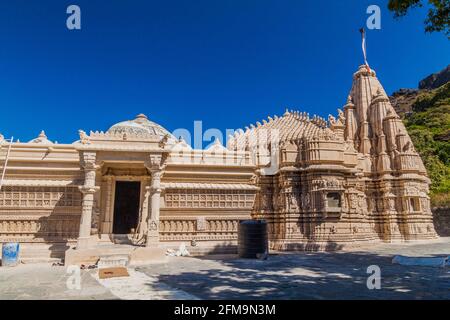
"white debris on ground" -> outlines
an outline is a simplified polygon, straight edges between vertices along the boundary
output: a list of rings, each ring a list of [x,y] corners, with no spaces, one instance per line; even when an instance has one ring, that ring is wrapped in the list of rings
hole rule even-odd
[[[409,257],[397,255],[392,259],[392,263],[394,264],[398,264],[408,266],[424,266],[439,267],[443,267],[450,266],[450,256],[448,257]]]
[[[267,249],[264,253],[260,253],[256,254],[257,259],[262,260],[267,260],[269,255],[268,251]]]
[[[185,243],[181,243],[179,249],[176,251],[172,249],[167,249],[166,254],[168,256],[189,256],[190,254],[186,247]]]
[[[111,255],[109,256],[103,256],[98,260],[97,265],[98,268],[119,267],[124,267],[128,266],[129,260],[129,256],[127,255]]]
[[[175,289],[163,283],[159,283],[157,278],[148,276],[145,274],[130,268],[128,269],[129,277],[122,277],[103,279],[99,279],[98,271],[90,273],[98,282],[107,289],[114,295],[120,299],[127,300],[165,300],[169,299],[174,300],[199,300],[196,296],[189,294],[184,291],[177,289]]]

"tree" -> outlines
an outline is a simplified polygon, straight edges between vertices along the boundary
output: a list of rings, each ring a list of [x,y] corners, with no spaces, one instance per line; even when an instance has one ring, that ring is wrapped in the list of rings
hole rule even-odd
[[[425,32],[444,32],[450,40],[450,0],[428,0],[430,8],[428,12],[427,18],[425,21]],[[417,7],[423,7],[426,0],[389,0],[388,7],[390,11],[394,12],[394,17],[397,18],[402,17],[406,15],[410,9]]]

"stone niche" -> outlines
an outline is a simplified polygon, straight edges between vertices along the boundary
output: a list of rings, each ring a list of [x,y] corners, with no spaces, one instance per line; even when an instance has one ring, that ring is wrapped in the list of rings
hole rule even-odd
[[[322,140],[318,140],[314,139],[314,140],[308,142],[306,150],[306,162],[310,164],[318,163],[322,164],[327,163],[344,163],[344,152],[343,143],[340,141]]]

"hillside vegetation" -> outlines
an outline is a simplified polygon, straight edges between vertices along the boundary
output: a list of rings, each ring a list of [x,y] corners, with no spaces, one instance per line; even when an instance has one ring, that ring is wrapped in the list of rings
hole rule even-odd
[[[404,122],[409,133],[418,152],[420,153],[432,182],[430,190],[432,206],[450,206],[450,82],[448,82],[436,89],[417,91],[417,96],[411,102],[411,112],[404,114]]]

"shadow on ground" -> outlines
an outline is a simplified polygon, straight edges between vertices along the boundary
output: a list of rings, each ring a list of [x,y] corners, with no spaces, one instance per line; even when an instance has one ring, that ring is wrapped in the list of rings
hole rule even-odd
[[[415,267],[392,264],[392,256],[362,252],[344,252],[342,253],[286,253],[271,255],[267,261],[238,259],[234,256],[194,258],[174,258],[168,265],[143,268],[142,271],[157,277],[161,281],[174,288],[178,288],[203,299],[366,299],[450,299],[450,268],[428,267]],[[372,265],[379,266],[381,271],[381,290],[368,290],[367,279],[373,273],[367,274],[367,268]]]

